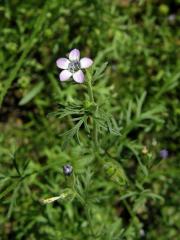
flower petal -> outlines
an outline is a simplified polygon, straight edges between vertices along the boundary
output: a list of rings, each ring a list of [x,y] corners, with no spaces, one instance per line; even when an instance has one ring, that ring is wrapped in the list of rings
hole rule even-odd
[[[83,70],[78,70],[77,72],[73,74],[73,78],[75,82],[76,81],[78,83],[83,83],[84,81],[84,75],[82,71]]]
[[[67,81],[72,75],[72,73],[71,72],[67,70],[63,70],[60,74],[59,77],[61,82],[62,81]]]
[[[72,61],[79,60],[80,56],[80,51],[78,49],[75,49],[71,50],[71,51],[69,55],[69,59]]]
[[[62,69],[68,69],[68,66],[70,62],[67,58],[59,58],[56,62],[57,67],[61,68]]]
[[[80,60],[80,64],[81,68],[86,68],[90,67],[93,63],[93,61],[89,58],[85,57]]]

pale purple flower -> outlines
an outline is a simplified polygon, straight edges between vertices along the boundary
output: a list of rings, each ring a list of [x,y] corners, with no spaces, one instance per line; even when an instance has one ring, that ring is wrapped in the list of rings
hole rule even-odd
[[[67,58],[59,58],[56,62],[57,67],[58,67],[61,69],[63,69],[59,75],[60,81],[66,81],[73,77],[74,81],[78,83],[83,83],[84,81],[84,74],[82,70],[83,69],[89,68],[93,63],[93,62],[90,58],[86,57],[80,59],[80,51],[77,49],[73,49],[69,54],[69,59]]]
[[[161,150],[160,151],[160,157],[164,159],[168,159],[167,158],[169,154],[168,150],[167,149],[163,149]]]

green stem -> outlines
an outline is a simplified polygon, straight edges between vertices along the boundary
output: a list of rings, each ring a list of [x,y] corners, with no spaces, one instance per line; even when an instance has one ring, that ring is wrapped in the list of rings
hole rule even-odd
[[[97,114],[97,107],[96,107],[93,113],[92,119],[93,121],[93,128],[92,139],[94,140],[95,156],[96,157],[98,158],[98,133],[97,124],[95,118]],[[89,71],[86,71],[87,75],[87,80],[88,78],[87,84],[87,88],[89,96],[90,101],[92,105],[96,106],[96,103],[94,97],[92,83],[92,77]],[[93,228],[93,225],[91,219],[90,211],[86,205],[84,206],[85,208],[86,214],[89,224],[90,230],[92,237],[95,236]]]
[[[91,79],[88,79],[88,83],[87,81],[88,87],[88,92],[90,100],[92,103],[95,103],[94,98],[92,87]]]
[[[90,231],[92,238],[94,235],[93,227],[91,219],[90,210],[89,210],[87,205],[86,203],[79,193],[76,191],[75,184],[76,181],[74,173],[73,174],[73,181],[71,182],[71,186],[74,192],[75,192],[77,197],[84,208],[88,223],[89,223]]]
[[[97,125],[95,121],[93,121],[93,136],[95,145],[95,149],[98,149],[98,134]]]
[[[87,86],[88,92],[90,100],[92,104],[95,104],[94,95],[93,96],[92,82],[92,78],[90,73],[88,72],[90,71],[85,72],[87,73],[87,79],[88,77]],[[92,136],[94,141],[95,147],[96,151],[98,147],[98,132],[97,125],[95,120],[94,118],[93,120],[93,136]],[[97,108],[94,112],[93,117],[95,118],[96,116]]]
[[[92,224],[90,212],[88,208],[86,207],[88,206],[85,206],[85,210],[87,218],[89,224],[90,230],[92,237],[95,236],[93,228],[93,224]]]

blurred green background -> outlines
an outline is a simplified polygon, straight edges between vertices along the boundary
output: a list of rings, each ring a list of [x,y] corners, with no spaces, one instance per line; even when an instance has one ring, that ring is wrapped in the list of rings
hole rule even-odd
[[[179,143],[180,109],[178,97],[180,72],[179,51],[180,44],[179,33],[180,18],[178,8],[180,1],[160,0],[63,0],[35,1],[5,0],[0,2],[0,239],[25,239],[29,240],[42,239],[82,240],[87,239],[111,240],[132,239],[166,240],[179,238],[178,231],[180,227],[179,196]],[[59,104],[74,103],[83,101],[84,91],[83,86],[72,83],[63,84],[59,83],[59,71],[55,63],[57,58],[65,56],[73,48],[81,49],[81,56],[88,56],[97,61],[98,66],[108,61],[104,75],[96,81],[94,88],[95,97],[99,105],[105,105],[104,110],[113,114],[123,134],[117,138],[115,144],[109,136],[103,136],[103,144],[109,155],[105,154],[104,159],[115,158],[124,170],[131,182],[128,187],[122,188],[108,178],[96,162],[84,129],[81,129],[83,139],[81,145],[73,139],[64,151],[60,134],[71,127],[71,119],[57,119],[47,114],[57,110]],[[77,187],[81,188],[84,197],[91,209],[91,220],[96,236],[90,236],[88,219],[80,203],[75,199],[67,199],[46,205],[41,204],[40,199],[56,196],[68,186],[62,172],[62,166],[66,163],[72,163],[75,174],[79,180]],[[159,155],[160,149],[168,149],[169,155],[165,160]],[[141,112],[139,118],[135,113],[140,108]]]

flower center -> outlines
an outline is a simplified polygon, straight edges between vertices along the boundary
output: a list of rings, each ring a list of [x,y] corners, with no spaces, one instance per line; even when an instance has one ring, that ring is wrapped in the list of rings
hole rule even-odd
[[[71,61],[68,66],[69,71],[72,73],[76,72],[76,71],[80,70],[80,62],[78,61]]]

